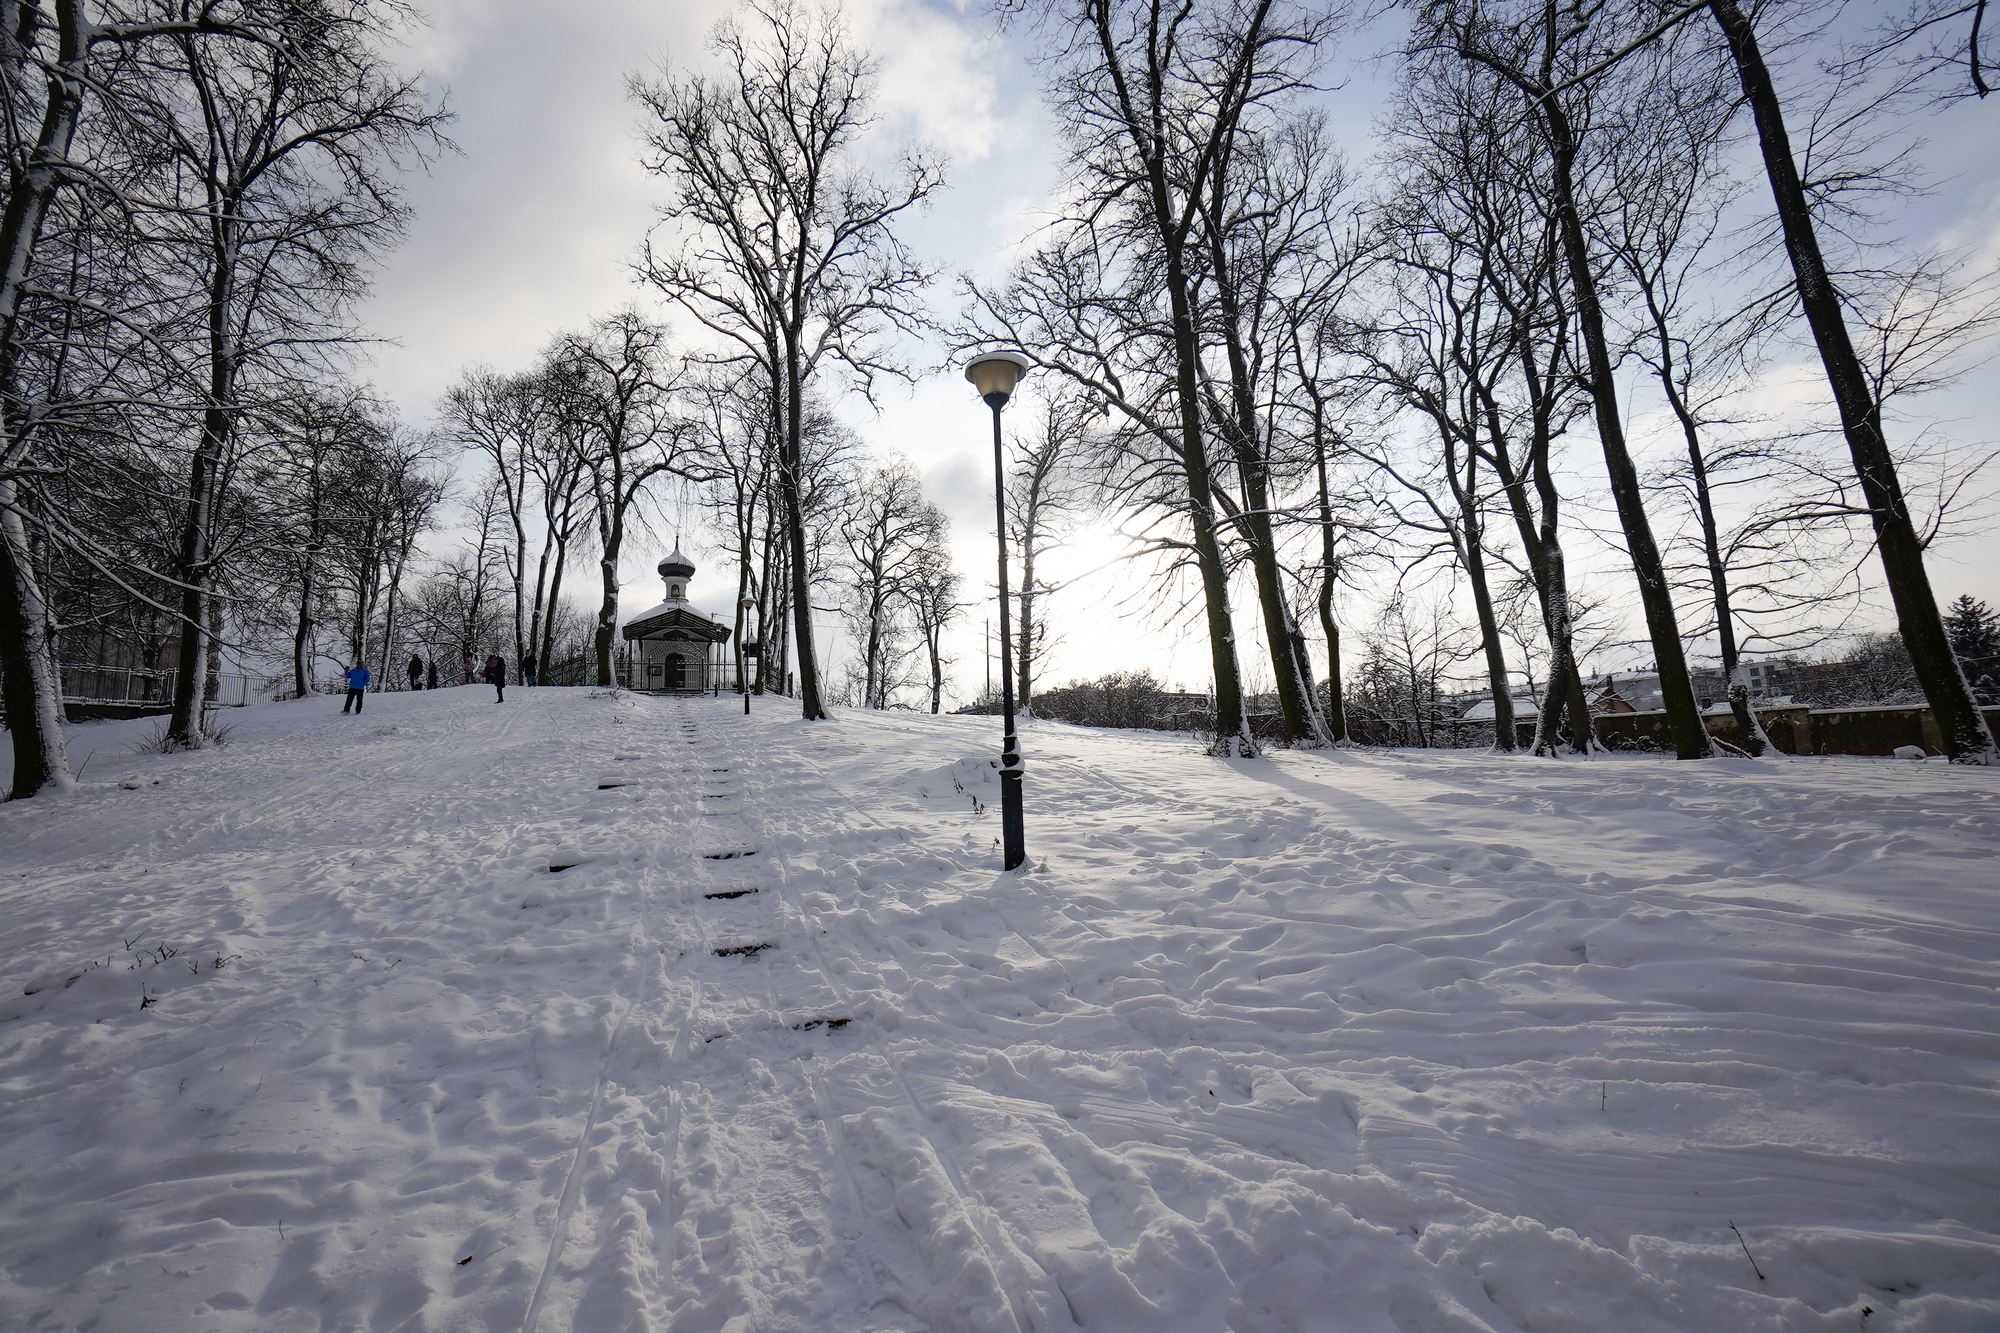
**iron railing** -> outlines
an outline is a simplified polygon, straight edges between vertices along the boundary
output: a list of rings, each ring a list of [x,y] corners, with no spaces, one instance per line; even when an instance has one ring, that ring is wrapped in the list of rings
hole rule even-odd
[[[112,703],[124,705],[169,705],[173,699],[177,668],[118,667],[94,664],[63,664],[58,667],[64,701],[83,703]],[[223,673],[215,677],[215,691],[203,701],[211,706],[245,706],[258,678],[237,673]]]

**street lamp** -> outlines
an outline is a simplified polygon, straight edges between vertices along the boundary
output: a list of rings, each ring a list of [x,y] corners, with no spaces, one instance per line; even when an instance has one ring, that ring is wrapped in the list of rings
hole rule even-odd
[[[747,682],[747,654],[743,635],[739,635],[738,642],[739,688],[743,692],[744,714],[747,718],[751,713],[750,692]],[[739,610],[746,613],[743,618],[747,630],[749,618],[748,614],[755,606],[755,599],[746,596],[739,600]]]
[[[1001,413],[1017,384],[1034,363],[1020,351],[1002,351],[983,353],[965,366],[965,376],[992,412],[993,435],[1004,736],[1000,767],[1003,835],[1003,869],[1012,871],[1026,861],[1023,806],[1023,765],[1016,728],[1011,650]]]

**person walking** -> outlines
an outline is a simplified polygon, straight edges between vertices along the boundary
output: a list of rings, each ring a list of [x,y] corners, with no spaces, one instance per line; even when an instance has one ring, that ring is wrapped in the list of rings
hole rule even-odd
[[[427,664],[426,676],[427,688],[434,691],[440,688],[438,670],[435,661],[431,660]]]
[[[537,659],[534,651],[530,650],[523,654],[521,661],[521,683],[525,686],[535,686],[537,682]]]
[[[496,703],[504,703],[504,688],[506,681],[506,666],[504,658],[495,652],[486,659],[484,674],[488,682],[496,687]]]
[[[423,662],[420,656],[414,653],[407,664],[407,676],[409,683],[409,688],[413,691],[421,690],[423,682]]]
[[[463,669],[464,675],[463,684],[475,684],[475,664],[473,656],[469,653],[464,657]]]
[[[344,716],[351,710],[357,715],[361,712],[365,701],[365,693],[370,680],[370,672],[365,665],[357,662],[345,673],[347,689],[342,712]]]

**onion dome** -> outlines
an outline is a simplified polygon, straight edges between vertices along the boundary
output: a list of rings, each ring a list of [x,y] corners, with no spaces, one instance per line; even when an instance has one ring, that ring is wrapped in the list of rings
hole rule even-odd
[[[695,573],[695,567],[677,546],[674,551],[662,560],[657,567],[659,575],[664,579],[688,579]]]

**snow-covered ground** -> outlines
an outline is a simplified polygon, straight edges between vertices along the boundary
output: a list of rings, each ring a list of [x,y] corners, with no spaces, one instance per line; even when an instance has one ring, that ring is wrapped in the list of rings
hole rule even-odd
[[[2000,773],[1885,760],[1546,763],[1473,754],[1348,752],[1217,763],[1176,736],[1028,727],[1031,874],[998,874],[993,720],[851,713],[806,727],[786,700],[655,700],[555,689],[375,696],[358,719],[325,698],[243,711],[231,747],[165,758],[127,749],[152,722],[78,727],[84,790],[0,809],[0,1321],[5,1330],[1344,1330],[1373,1333],[2000,1329]]]

